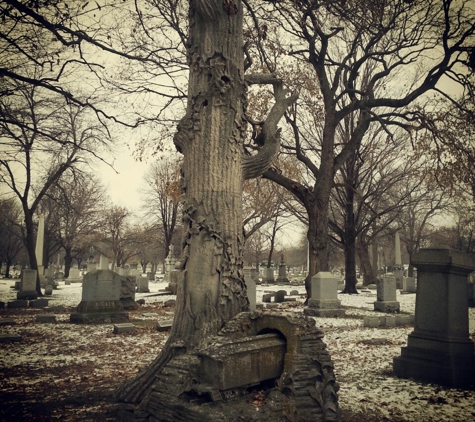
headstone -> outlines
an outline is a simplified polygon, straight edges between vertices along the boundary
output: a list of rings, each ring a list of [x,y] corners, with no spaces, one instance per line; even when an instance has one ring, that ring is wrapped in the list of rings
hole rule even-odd
[[[14,288],[16,290],[20,291],[21,289],[21,281],[15,281]]]
[[[470,255],[448,248],[433,249],[422,249],[411,257],[411,264],[416,267],[418,273],[414,331],[408,336],[407,347],[401,348],[401,356],[394,358],[393,367],[395,375],[404,378],[412,378],[419,381],[439,384],[454,388],[468,388],[475,383],[475,365],[474,344],[471,340],[469,334],[468,302],[467,291],[467,275],[475,269],[475,259]]]
[[[53,267],[49,267],[45,269],[45,277],[44,282],[41,283],[41,287],[45,289],[46,285],[53,285],[55,284],[54,277],[54,269]]]
[[[121,289],[120,300],[125,310],[129,310],[138,309],[139,305],[135,300],[136,282],[136,278],[131,276],[121,276]]]
[[[149,285],[149,281],[148,277],[141,277],[141,276],[137,278],[137,292],[140,293],[146,293],[150,292]]]
[[[45,293],[43,293],[47,296],[51,296],[53,292],[53,286],[51,285],[47,285],[45,288]]]
[[[75,312],[70,315],[70,319],[72,323],[119,322],[124,322],[128,321],[128,315],[124,310],[121,300],[122,283],[121,276],[110,270],[96,270],[85,274],[82,286],[82,299]]]
[[[275,283],[274,274],[274,269],[272,268],[266,268],[265,271],[265,281],[270,284],[274,284]]]
[[[74,267],[72,268],[70,268],[70,270],[68,278],[69,279],[72,281],[75,280],[79,280],[80,278],[80,271],[78,268]]]
[[[135,332],[135,325],[130,323],[120,323],[114,325],[113,332],[115,334],[119,334],[126,333]]]
[[[262,302],[266,303],[270,303],[275,294],[268,293],[263,295]]]
[[[7,326],[16,325],[16,321],[14,319],[6,318],[0,318],[0,326]]]
[[[2,333],[0,335],[0,343],[5,343],[16,342],[21,341],[21,335],[16,334]]]
[[[396,315],[395,317],[396,325],[398,326],[402,326],[409,325],[410,323],[410,316],[408,315]]]
[[[38,314],[36,317],[36,322],[41,323],[56,323],[56,316],[52,314]]]
[[[17,295],[17,299],[21,299],[32,300],[37,299],[38,293],[36,290],[37,271],[29,269],[23,269],[21,275],[21,288]]]
[[[364,327],[371,328],[378,328],[380,324],[380,320],[379,317],[375,316],[365,316],[364,319]]]
[[[64,273],[61,271],[59,271],[54,274],[54,278],[58,280],[62,280],[64,277]]]
[[[404,277],[403,280],[403,291],[409,293],[416,293],[416,279],[413,277]]]
[[[305,315],[327,317],[339,317],[345,315],[345,310],[341,308],[341,302],[338,298],[338,279],[330,272],[319,272],[311,278],[311,297],[308,302],[308,307],[304,309]]]
[[[285,301],[285,297],[287,293],[285,290],[280,290],[275,293],[275,297],[274,301],[278,303],[281,303]]]
[[[175,257],[174,256],[174,246],[170,244],[168,255],[165,260],[165,270],[164,281],[169,281],[169,273],[175,269],[176,261],[177,261]]]
[[[170,330],[172,326],[173,320],[166,320],[164,321],[158,321],[157,324],[157,330],[160,331],[166,331]]]
[[[250,277],[245,277],[245,279],[247,294],[249,302],[249,310],[251,311],[255,311],[256,309],[256,293],[257,295],[256,286],[256,282]]]
[[[9,309],[18,308],[27,308],[28,304],[28,300],[19,299],[19,300],[8,301],[8,307]]]
[[[47,299],[41,298],[43,299],[30,300],[29,303],[29,307],[34,308],[43,308],[48,306],[48,304],[49,300]]]
[[[377,301],[374,302],[374,310],[377,311],[390,313],[395,312],[399,312],[400,307],[400,303],[396,299],[396,278],[391,274],[389,273],[384,276],[382,280],[378,280],[377,287]]]
[[[165,301],[163,305],[165,307],[172,307],[176,305],[176,300],[172,299],[168,299],[170,300]]]

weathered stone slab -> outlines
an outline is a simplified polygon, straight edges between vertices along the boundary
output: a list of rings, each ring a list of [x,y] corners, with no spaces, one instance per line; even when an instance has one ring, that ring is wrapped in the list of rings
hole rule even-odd
[[[119,334],[126,333],[135,332],[135,325],[130,323],[122,323],[118,324],[115,324],[113,329],[113,333],[115,334]]]
[[[410,316],[408,315],[397,315],[395,316],[396,324],[397,326],[401,326],[410,325]]]
[[[169,320],[158,321],[157,324],[157,330],[160,331],[167,331],[171,329],[173,322],[173,320]]]
[[[143,277],[139,276],[141,277],[137,277],[137,292],[140,293],[148,293],[150,292],[149,285],[149,281],[148,277]]]
[[[38,314],[36,317],[36,322],[41,323],[56,323],[56,316],[52,314]]]
[[[290,291],[289,295],[292,296],[299,295],[299,291],[297,290],[293,290],[291,291]]]
[[[364,327],[371,328],[378,328],[380,324],[380,320],[379,317],[375,316],[365,316],[364,319]]]
[[[391,274],[387,274],[380,280],[378,280],[377,289],[377,301],[374,302],[374,310],[382,312],[389,313],[399,312],[400,307],[400,303],[395,299],[397,298],[396,291],[396,280],[395,276]]]
[[[21,341],[22,336],[17,334],[13,334],[5,333],[7,334],[1,333],[0,336],[0,343],[5,343],[16,342]]]
[[[16,323],[17,322],[13,319],[7,318],[1,318],[0,321],[0,326],[6,326],[15,325]]]
[[[103,323],[120,323],[128,321],[128,313],[124,311],[124,307],[120,299],[121,295],[121,286],[122,288],[121,276],[110,270],[95,270],[84,275],[82,290],[82,299],[75,312],[70,317],[71,322],[76,323],[92,323],[96,322]]]
[[[29,303],[29,307],[34,308],[43,308],[48,306],[49,300],[47,299],[37,299],[35,300],[30,300]]]
[[[8,302],[8,307],[9,309],[16,308],[27,308],[28,306],[28,301],[26,300],[14,300]]]
[[[386,315],[388,316],[383,316],[379,317],[380,321],[380,326],[384,328],[387,328],[396,326],[396,322],[397,316],[391,315]]]
[[[43,293],[47,296],[52,296],[53,291],[53,287],[52,285],[47,285],[45,288],[45,292]]]

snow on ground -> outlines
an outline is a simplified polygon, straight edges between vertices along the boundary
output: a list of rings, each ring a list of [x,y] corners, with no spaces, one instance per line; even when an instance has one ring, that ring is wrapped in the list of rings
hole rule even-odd
[[[17,325],[0,327],[0,332],[22,334],[22,342],[2,344],[0,350],[0,389],[13,396],[21,389],[25,401],[29,391],[37,387],[49,388],[51,384],[59,386],[78,385],[93,391],[99,385],[116,385],[151,362],[166,341],[167,334],[146,326],[148,321],[171,319],[173,308],[163,308],[163,302],[176,296],[157,296],[158,291],[166,287],[166,282],[150,283],[151,293],[136,293],[136,299],[145,299],[145,306],[131,314],[131,319],[144,321],[135,334],[126,336],[112,334],[112,324],[94,325],[74,325],[69,323],[69,313],[81,300],[81,283],[61,284],[53,293],[48,306],[54,310],[43,309],[1,310],[0,317],[16,319]],[[458,422],[475,421],[475,391],[454,389],[397,378],[392,373],[392,359],[400,355],[400,349],[405,346],[413,327],[363,328],[363,316],[382,314],[373,311],[373,303],[376,299],[376,291],[361,289],[358,295],[338,295],[347,314],[344,318],[315,318],[317,326],[325,333],[324,339],[334,362],[337,380],[340,386],[339,401],[345,421],[362,420],[383,421],[431,422],[436,421]],[[257,302],[261,303],[263,293],[281,290],[300,292],[295,302],[286,302],[283,306],[296,312],[303,312],[304,285],[257,285]],[[68,413],[66,408],[60,408],[56,417],[53,409],[48,417],[68,421],[97,420],[76,410]],[[0,301],[16,300],[16,292],[12,287],[15,280],[0,280]],[[397,297],[403,313],[414,313],[416,295],[398,293]],[[35,322],[35,315],[54,312],[57,324],[40,324]],[[470,331],[473,339],[475,329],[475,309],[469,309]],[[366,344],[364,340],[380,339],[379,344]],[[83,406],[82,411],[94,412],[93,407]],[[56,399],[63,393],[56,392]],[[27,418],[21,420],[40,420]],[[52,369],[44,372],[45,367]]]

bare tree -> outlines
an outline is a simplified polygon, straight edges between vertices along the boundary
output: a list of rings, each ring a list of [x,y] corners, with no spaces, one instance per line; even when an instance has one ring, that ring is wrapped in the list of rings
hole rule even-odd
[[[98,232],[102,211],[104,207],[105,192],[101,184],[93,175],[82,172],[66,174],[51,187],[41,204],[42,209],[47,206],[50,211],[45,219],[45,226],[51,226],[50,230],[57,239],[59,247],[64,251],[64,260],[65,264],[64,273],[65,277],[69,277],[69,271],[72,265],[74,253],[87,238]],[[52,223],[47,225],[48,216]]]
[[[4,263],[6,265],[5,278],[10,278],[10,268],[17,256],[24,246],[22,231],[22,213],[21,209],[14,199],[0,199],[0,265]]]
[[[181,162],[175,157],[169,157],[160,159],[154,162],[149,170],[144,177],[146,187],[143,191],[143,195],[142,207],[145,212],[145,216],[150,223],[160,234],[156,239],[161,242],[165,257],[168,255],[170,246],[172,243],[179,220],[178,216],[181,210],[180,205],[180,172]]]
[[[451,92],[443,92],[439,83],[445,75],[463,85],[467,84],[463,64],[467,62],[470,41],[475,31],[473,11],[466,2],[438,1],[414,2],[399,0],[391,2],[368,1],[356,2],[274,2],[267,8],[259,9],[259,13],[267,28],[273,24],[279,29],[265,31],[265,40],[273,39],[272,50],[266,50],[261,24],[256,17],[254,35],[257,57],[263,58],[258,65],[267,67],[271,72],[284,67],[291,68],[288,73],[292,76],[301,72],[307,75],[312,72],[312,78],[293,82],[304,90],[310,88],[318,93],[318,101],[306,101],[306,94],[302,92],[301,100],[287,116],[289,135],[285,138],[284,151],[293,152],[304,167],[308,176],[303,184],[280,171],[268,170],[264,176],[285,187],[294,194],[306,209],[309,223],[308,238],[310,249],[310,276],[321,270],[328,270],[328,208],[335,175],[357,148],[372,122],[382,125],[391,137],[391,127],[398,126],[412,131],[420,120],[420,115],[417,103],[423,102],[426,94],[431,91],[441,97],[449,97]],[[342,121],[353,115],[354,129],[347,143],[340,144],[336,133]],[[287,52],[280,66],[276,52]],[[295,58],[298,63],[292,67],[290,58]],[[394,82],[403,79],[403,84]]]
[[[41,201],[52,186],[62,177],[65,172],[74,167],[85,157],[90,156],[94,157],[99,145],[103,145],[108,138],[108,133],[100,126],[87,125],[87,110],[66,103],[63,97],[54,97],[48,92],[36,86],[21,84],[14,81],[8,86],[9,95],[0,97],[0,132],[2,147],[0,154],[0,180],[20,201],[24,214],[26,247],[30,261],[31,268],[37,269],[35,250],[34,215]],[[41,293],[38,276],[37,285],[38,294]]]

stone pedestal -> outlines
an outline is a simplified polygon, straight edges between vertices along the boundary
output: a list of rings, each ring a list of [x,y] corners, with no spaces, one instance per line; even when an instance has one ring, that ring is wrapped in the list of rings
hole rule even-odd
[[[76,323],[115,322],[121,322],[128,321],[128,314],[124,311],[124,307],[121,301],[122,285],[121,276],[110,270],[97,270],[87,273],[84,277],[82,288],[82,299],[75,312],[70,315],[71,322]]]
[[[22,300],[33,300],[38,298],[38,293],[36,290],[37,270],[25,269],[21,273],[21,277],[20,290],[17,294],[17,299]]]
[[[418,274],[414,332],[409,335],[407,347],[401,348],[401,356],[393,359],[394,373],[401,378],[412,378],[425,382],[435,383],[454,388],[468,388],[475,384],[475,364],[474,345],[469,336],[468,304],[467,289],[468,281],[466,276],[475,269],[475,260],[472,256],[447,248],[445,249],[422,249],[411,258],[411,263],[417,268]]]
[[[374,310],[377,311],[390,313],[395,312],[399,312],[400,307],[400,303],[396,299],[396,278],[391,274],[386,274],[382,280],[378,280],[377,285],[377,301],[374,302]]]
[[[337,317],[345,315],[345,310],[341,308],[341,302],[338,298],[338,279],[330,272],[319,272],[311,278],[311,297],[308,303],[308,307],[304,309],[305,315],[327,317]]]

